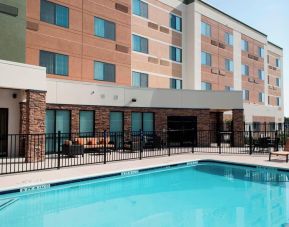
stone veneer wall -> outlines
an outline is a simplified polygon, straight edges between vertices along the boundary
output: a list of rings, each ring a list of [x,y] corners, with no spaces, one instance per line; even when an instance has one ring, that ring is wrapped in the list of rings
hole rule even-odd
[[[45,158],[45,128],[46,106],[46,92],[27,90],[26,93],[26,102],[20,105],[20,112],[25,115],[20,118],[25,122],[21,123],[20,129],[26,134],[30,134],[25,141],[25,156],[26,162],[34,162],[43,161]]]
[[[234,146],[243,146],[244,144],[244,110],[242,109],[234,109],[232,112],[233,127],[234,137]]]

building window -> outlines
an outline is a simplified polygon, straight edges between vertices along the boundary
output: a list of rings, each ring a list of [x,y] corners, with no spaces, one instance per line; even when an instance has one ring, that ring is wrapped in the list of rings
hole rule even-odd
[[[170,49],[170,59],[177,62],[182,62],[182,50],[179,48],[171,46]]]
[[[259,68],[258,72],[258,76],[260,80],[265,80],[265,74],[264,70],[260,70]]]
[[[241,43],[241,47],[242,51],[248,52],[249,50],[249,44],[247,40],[243,40],[242,38]]]
[[[153,132],[154,130],[154,113],[149,112],[145,113],[139,112],[132,112],[131,117],[131,128],[133,132],[138,132],[141,130],[147,133],[148,132]]]
[[[142,36],[133,35],[133,50],[139,52],[148,54],[148,39],[146,38],[140,37]]]
[[[253,131],[260,131],[261,127],[261,123],[259,122],[253,122]]]
[[[225,59],[225,67],[226,71],[233,72],[234,68],[233,60],[229,59]]]
[[[123,112],[110,112],[110,132],[123,132]]]
[[[176,79],[170,79],[170,87],[171,89],[175,89],[179,90],[182,89],[182,80]]]
[[[180,17],[173,14],[170,14],[170,25],[172,29],[176,30],[181,32],[182,30],[182,18],[180,18]]]
[[[66,55],[55,53],[40,50],[40,66],[46,67],[46,71],[48,74],[52,74],[66,76],[68,75],[68,67],[69,57]]]
[[[211,26],[208,24],[204,22],[201,22],[201,34],[205,36],[211,37]]]
[[[249,90],[243,90],[243,100],[249,101],[250,95]]]
[[[265,55],[264,48],[260,47],[258,47],[258,56],[262,58],[264,58]]]
[[[276,105],[279,106],[280,106],[280,97],[276,97]]]
[[[275,83],[276,86],[280,87],[280,78],[276,78]]]
[[[207,82],[202,82],[201,84],[201,88],[202,90],[211,91],[212,89],[212,84]]]
[[[260,92],[259,95],[259,101],[260,103],[264,103],[265,101],[265,94],[262,92]]]
[[[144,73],[134,72],[132,74],[132,85],[135,87],[148,87],[148,74]]]
[[[202,51],[201,55],[201,59],[202,65],[204,65],[211,66],[212,62],[212,57],[210,53],[204,52]]]
[[[276,67],[278,67],[279,68],[281,64],[280,61],[281,60],[277,58],[275,63]]]
[[[66,7],[55,3],[50,2],[46,0],[41,0],[40,15],[40,19],[41,21],[56,25],[67,28],[69,27],[69,8]]]
[[[94,127],[95,123],[94,122],[94,111],[80,111],[79,114],[79,133],[86,136],[88,134],[93,134],[94,132]]]
[[[148,18],[148,4],[140,0],[133,0],[133,14],[146,18]]]
[[[249,76],[249,66],[244,64],[243,63],[241,67],[242,73],[242,75],[245,76]]]
[[[268,105],[272,104],[271,103],[270,99],[271,99],[269,95],[268,98]]]
[[[225,43],[228,45],[233,46],[233,41],[234,43],[233,38],[233,34],[226,32],[225,35]]]
[[[234,90],[233,87],[229,86],[225,86],[225,91],[233,91]]]
[[[94,19],[94,29],[95,35],[99,37],[108,39],[113,40],[115,40],[115,23],[109,21],[96,17]]]
[[[95,61],[94,64],[94,79],[96,80],[112,82],[115,82],[115,66],[116,65],[107,63]]]

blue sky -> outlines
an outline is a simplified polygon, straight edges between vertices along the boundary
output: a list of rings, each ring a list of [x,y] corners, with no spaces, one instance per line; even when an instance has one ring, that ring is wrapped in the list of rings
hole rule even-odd
[[[289,70],[289,6],[289,0],[203,0],[206,2],[230,15],[238,19],[262,32],[268,35],[268,40],[282,47],[283,47],[283,53],[284,57],[283,61],[284,75],[284,87],[285,109],[285,116],[289,117],[289,80],[288,76]]]

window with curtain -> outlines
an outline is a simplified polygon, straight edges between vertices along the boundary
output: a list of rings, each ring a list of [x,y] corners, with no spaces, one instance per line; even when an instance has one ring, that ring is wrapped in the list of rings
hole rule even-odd
[[[94,79],[97,80],[112,82],[115,82],[115,65],[113,64],[101,62],[95,61],[94,64]]]
[[[225,43],[230,46],[233,46],[233,42],[234,42],[233,38],[233,34],[232,33],[226,32],[225,35]]]
[[[131,130],[134,132],[138,132],[141,130],[145,132],[153,132],[154,130],[154,113],[150,112],[132,112],[131,117]]]
[[[260,80],[265,80],[265,74],[264,70],[259,69],[258,72],[258,76]]]
[[[171,78],[170,81],[170,88],[173,89],[177,89],[178,90],[182,89],[182,80],[176,79]]]
[[[110,132],[123,132],[123,113],[121,112],[110,112]]]
[[[242,64],[241,69],[243,77],[244,76],[249,76],[249,66],[244,64]]]
[[[173,29],[181,32],[182,30],[182,18],[173,14],[170,14],[170,27]]]
[[[41,0],[40,15],[40,19],[41,21],[56,25],[67,28],[69,27],[69,8],[46,0]]]
[[[135,87],[148,87],[148,74],[144,73],[137,72],[133,72],[132,75],[132,85]]]
[[[280,106],[280,97],[276,97],[276,105],[279,106]]]
[[[182,62],[182,49],[175,47],[171,46],[170,49],[170,59],[177,62]]]
[[[46,70],[48,74],[52,74],[66,76],[68,75],[68,73],[69,57],[66,55],[55,53],[50,52],[41,50],[40,53],[40,66],[46,67]]]
[[[148,18],[148,5],[147,3],[140,0],[133,0],[133,14],[146,18]]]
[[[275,83],[276,86],[280,87],[280,78],[276,78]]]
[[[279,68],[281,66],[281,62],[279,58],[277,58],[275,64],[275,66]]]
[[[108,39],[113,40],[115,40],[115,23],[109,21],[96,17],[94,19],[94,29],[95,35],[99,37]]]
[[[148,52],[148,39],[137,35],[133,35],[133,50],[138,52],[145,53],[147,54]]]
[[[260,92],[259,95],[259,102],[264,103],[265,101],[265,94],[262,92]]]
[[[201,85],[201,90],[211,91],[212,89],[212,84],[207,82],[202,82]]]
[[[258,56],[262,58],[264,58],[265,52],[263,47],[258,47]]]
[[[211,54],[206,52],[202,51],[201,55],[201,59],[202,65],[204,65],[211,66],[212,62],[212,58]]]
[[[242,51],[248,52],[249,50],[249,44],[247,40],[243,40],[242,38],[241,43],[241,47]]]
[[[205,36],[211,37],[211,25],[208,24],[204,22],[201,22],[201,34]]]
[[[233,72],[234,71],[234,67],[233,60],[229,59],[225,59],[225,67],[226,71]]]
[[[249,90],[243,90],[243,100],[245,100],[249,101],[249,97],[250,95]]]
[[[95,126],[94,117],[94,111],[80,111],[79,114],[79,131],[81,134],[85,134],[88,133],[93,134],[94,132],[94,124]]]

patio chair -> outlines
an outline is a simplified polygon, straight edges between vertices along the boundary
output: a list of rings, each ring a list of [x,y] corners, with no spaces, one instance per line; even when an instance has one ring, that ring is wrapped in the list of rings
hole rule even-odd
[[[284,149],[284,151],[271,151],[269,154],[269,161],[271,161],[271,156],[273,155],[278,157],[279,156],[285,156],[286,158],[286,162],[288,162],[289,150],[289,139],[287,139]]]

